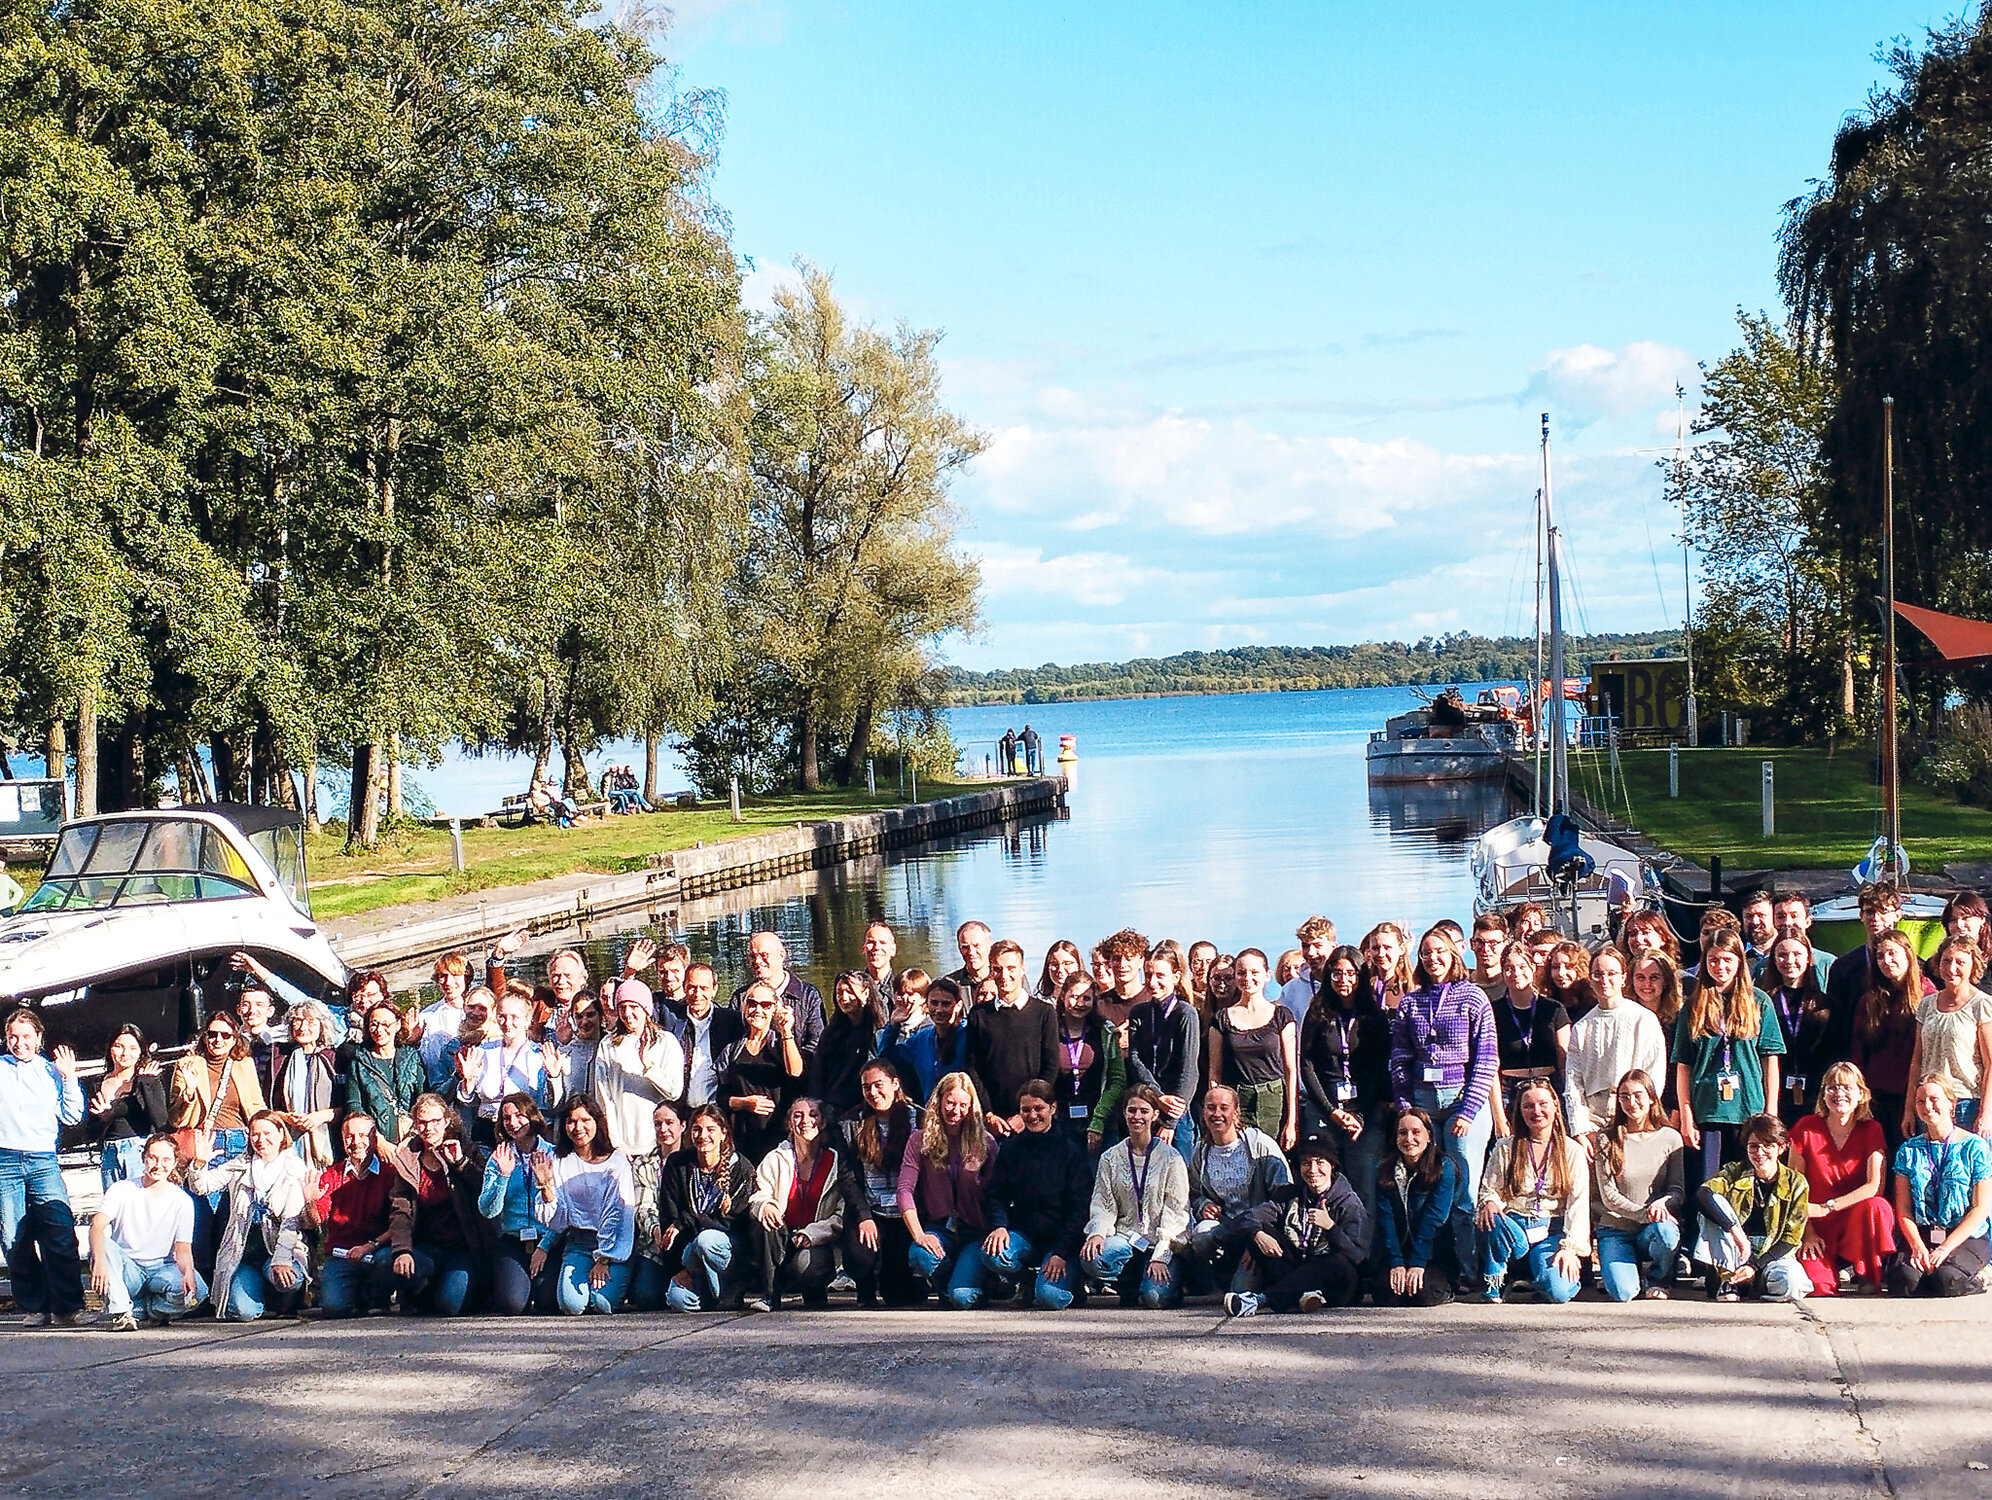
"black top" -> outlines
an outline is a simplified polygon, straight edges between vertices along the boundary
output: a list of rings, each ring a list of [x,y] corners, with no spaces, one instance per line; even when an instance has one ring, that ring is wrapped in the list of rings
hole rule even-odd
[[[1201,1073],[1201,1021],[1193,1006],[1178,996],[1164,1002],[1147,999],[1134,1006],[1128,1016],[1130,1041],[1127,1065],[1131,1080],[1147,1084],[1162,1093],[1189,1100],[1194,1097]]]
[[[1262,1026],[1248,1030],[1237,1030],[1228,1008],[1217,1014],[1214,1025],[1223,1039],[1222,1076],[1218,1081],[1224,1085],[1261,1084],[1282,1081],[1285,1075],[1281,1035],[1284,1028],[1295,1024],[1293,1014],[1283,1005],[1275,1004],[1271,1018]]]
[[[824,1102],[830,1120],[860,1104],[860,1074],[873,1055],[874,1032],[868,1010],[854,1022],[839,1010],[827,1023],[819,1047],[807,1060],[808,1093]]]
[[[779,1038],[770,1031],[758,1056],[746,1050],[745,1038],[730,1045],[721,1059],[716,1059],[716,1100],[731,1113],[735,1147],[750,1163],[757,1163],[786,1137],[786,1106],[800,1094],[803,1079],[790,1077],[783,1066],[783,1050]],[[776,1108],[764,1117],[747,1109],[733,1110],[725,1101],[750,1095],[774,1099]]]
[[[820,991],[791,970],[784,985],[778,992],[778,998],[791,1008],[795,1021],[794,1033],[798,1047],[804,1056],[805,1067],[820,1043],[826,1024],[826,1012]],[[737,1012],[742,999],[752,986],[751,982],[733,991],[729,1004]]]
[[[724,1167],[708,1175],[698,1169],[694,1153],[688,1146],[672,1154],[660,1167],[658,1190],[658,1220],[660,1227],[676,1224],[680,1231],[677,1243],[679,1251],[700,1230],[715,1229],[737,1236],[745,1235],[754,1183],[749,1165],[737,1151]],[[723,1212],[720,1200],[725,1199]]]
[[[1070,1265],[1076,1262],[1088,1214],[1094,1177],[1084,1148],[1073,1134],[1055,1127],[1042,1133],[1025,1132],[1005,1138],[995,1158],[984,1201],[992,1227],[1005,1227],[1023,1236],[1041,1257],[1060,1256]]]
[[[1072,1116],[1071,1108],[1082,1107],[1088,1114],[1099,1101],[1107,1073],[1103,1023],[1098,1017],[1088,1016],[1076,1036],[1068,1037],[1061,1021],[1054,1032],[1057,1042],[1057,1071],[1055,1083],[1058,1116],[1083,1127],[1085,1116]]]
[[[1018,1090],[1025,1081],[1034,1078],[1054,1084],[1059,1053],[1056,1043],[1057,1021],[1053,1007],[1042,1000],[1028,999],[1019,1007],[1001,1007],[991,1003],[978,1004],[971,1010],[967,1024],[967,1065],[985,1112],[1009,1116],[1017,1111]]]
[[[1300,1079],[1305,1094],[1325,1117],[1332,1108],[1343,1108],[1366,1119],[1377,1102],[1390,1098],[1389,1076],[1390,1018],[1369,995],[1358,992],[1347,1011],[1319,998],[1308,1010],[1301,1024],[1299,1043]],[[1338,1098],[1338,1084],[1353,1086],[1353,1099]]]
[[[1507,998],[1494,1006],[1500,1070],[1553,1069],[1560,1078],[1561,1065],[1556,1046],[1556,1032],[1570,1024],[1565,1006],[1547,996],[1537,994],[1527,1012],[1518,1013]]]
[[[165,1076],[157,1074],[150,1076],[140,1074],[134,1078],[131,1088],[122,1093],[104,1114],[88,1114],[90,1138],[97,1143],[136,1137],[142,1139],[171,1128]]]

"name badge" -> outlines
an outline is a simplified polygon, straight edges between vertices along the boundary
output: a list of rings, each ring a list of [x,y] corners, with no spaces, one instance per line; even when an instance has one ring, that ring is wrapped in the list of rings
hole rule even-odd
[[[1721,1099],[1726,1102],[1734,1100],[1740,1088],[1740,1075],[1733,1072],[1718,1073],[1715,1080]]]
[[[1090,1113],[1088,1106],[1076,1103],[1068,1105],[1068,1114],[1071,1118],[1084,1119],[1088,1117]]]
[[[1352,1101],[1355,1097],[1356,1092],[1353,1085],[1345,1080],[1337,1083],[1333,1086],[1333,1098],[1336,1103],[1346,1103]]]
[[[1527,1222],[1526,1233],[1526,1241],[1531,1246],[1541,1243],[1548,1238],[1550,1230],[1549,1220],[1545,1217],[1534,1217]]]
[[[1795,1101],[1802,1100],[1806,1089],[1808,1080],[1804,1075],[1792,1075],[1787,1082],[1787,1089]]]
[[[1145,1252],[1150,1249],[1151,1241],[1145,1236],[1134,1236],[1130,1241],[1131,1248],[1137,1252]]]
[[[1435,1065],[1428,1065],[1423,1070],[1423,1081],[1430,1086],[1442,1083],[1444,1075],[1443,1069]]]

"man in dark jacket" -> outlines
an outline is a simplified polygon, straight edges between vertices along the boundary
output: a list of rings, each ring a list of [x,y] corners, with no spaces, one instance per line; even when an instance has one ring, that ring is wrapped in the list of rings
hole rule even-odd
[[[748,944],[749,979],[733,992],[729,1005],[737,1012],[748,989],[755,983],[766,983],[775,993],[779,1002],[790,1010],[794,1024],[794,1035],[806,1066],[820,1044],[827,1018],[821,994],[817,988],[786,968],[786,947],[779,935],[769,930],[754,933]]]
[[[1229,1316],[1251,1316],[1267,1306],[1276,1312],[1311,1312],[1355,1304],[1361,1293],[1361,1270],[1369,1254],[1370,1228],[1368,1216],[1349,1181],[1335,1168],[1337,1142],[1326,1134],[1305,1137],[1296,1148],[1298,1182],[1278,1189],[1259,1211],[1260,1228],[1254,1239],[1255,1252],[1269,1285],[1266,1293],[1228,1293],[1223,1303]]]
[[[1037,1270],[1031,1298],[1040,1309],[1063,1310],[1073,1303],[1075,1274],[1091,1197],[1092,1173],[1085,1149],[1070,1132],[1056,1129],[1055,1087],[1037,1078],[1022,1084],[1016,1103],[1024,1130],[1006,1139],[998,1153],[985,1200],[993,1227],[981,1245],[986,1264],[1001,1276]]]
[[[440,1095],[423,1093],[412,1104],[410,1142],[378,1147],[379,1158],[394,1170],[389,1187],[390,1273],[379,1283],[384,1291],[399,1292],[404,1309],[417,1302],[440,1316],[461,1315],[482,1281],[489,1258],[494,1229],[478,1208],[487,1152],[464,1137],[455,1113]]]

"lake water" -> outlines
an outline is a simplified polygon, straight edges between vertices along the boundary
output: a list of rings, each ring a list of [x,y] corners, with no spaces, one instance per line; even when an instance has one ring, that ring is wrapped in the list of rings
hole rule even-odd
[[[957,965],[951,933],[972,917],[1022,944],[1033,972],[1049,942],[1068,937],[1083,950],[1110,932],[1130,925],[1151,938],[1209,939],[1228,952],[1255,945],[1277,956],[1309,913],[1329,915],[1346,941],[1387,917],[1416,933],[1440,917],[1470,920],[1473,894],[1465,860],[1474,836],[1511,813],[1499,783],[1372,789],[1366,783],[1363,746],[1388,716],[1419,701],[1410,688],[1382,688],[956,709],[948,717],[958,744],[983,747],[1027,720],[1044,736],[1049,761],[1061,734],[1075,735],[1079,762],[1067,817],[891,855],[868,866],[823,871],[798,893],[706,922],[677,937],[729,975],[743,973],[745,937],[763,926],[782,932],[796,968],[827,991],[836,971],[857,965],[863,926],[881,917],[900,935],[900,961],[940,973]],[[597,971],[634,933],[598,941],[589,966]]]

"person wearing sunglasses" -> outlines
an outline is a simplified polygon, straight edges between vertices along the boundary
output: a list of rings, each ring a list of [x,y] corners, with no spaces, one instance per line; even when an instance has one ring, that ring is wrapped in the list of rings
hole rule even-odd
[[[208,1016],[199,1034],[198,1045],[176,1062],[168,1086],[169,1119],[185,1158],[215,1166],[242,1155],[248,1150],[247,1128],[250,1119],[267,1107],[247,1042],[233,1017],[221,1011]],[[195,1264],[214,1286],[217,1225],[222,1193],[196,1193]]]

